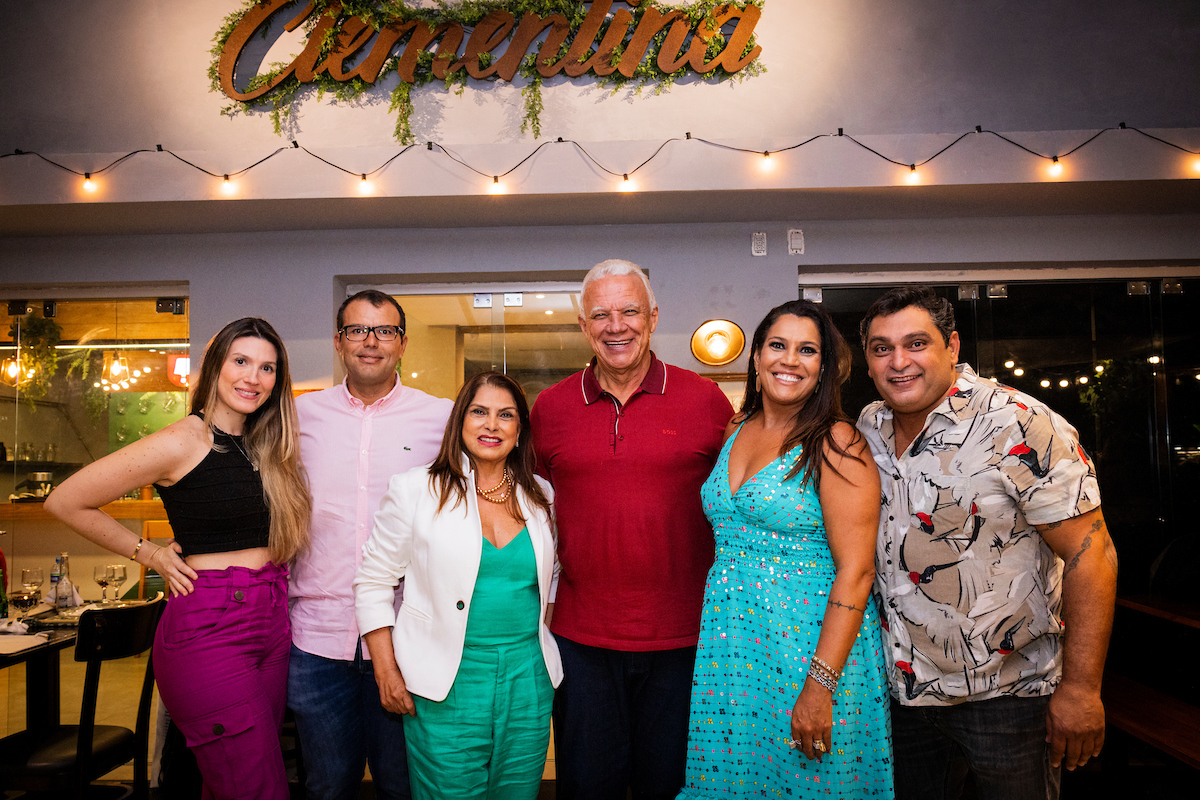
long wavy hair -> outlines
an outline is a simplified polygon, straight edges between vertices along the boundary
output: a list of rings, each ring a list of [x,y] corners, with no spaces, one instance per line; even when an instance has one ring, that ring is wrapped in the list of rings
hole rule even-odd
[[[205,350],[199,379],[192,394],[191,412],[199,415],[216,404],[219,376],[234,341],[244,337],[258,338],[271,344],[276,350],[276,380],[270,396],[262,405],[247,417],[243,433],[246,452],[260,471],[267,505],[270,512],[269,552],[271,560],[277,563],[288,563],[307,548],[311,521],[312,504],[300,455],[298,426],[286,349],[280,337],[270,324],[259,318],[247,317],[228,324],[208,344]],[[205,419],[209,429],[213,429],[212,421]]]
[[[743,405],[738,417],[743,423],[762,411],[763,403],[755,361],[761,352],[770,329],[780,317],[787,315],[811,319],[817,327],[820,339],[821,372],[816,390],[796,413],[791,428],[780,448],[781,457],[799,445],[801,450],[784,480],[803,474],[802,480],[819,489],[822,467],[827,466],[839,474],[830,460],[827,448],[841,456],[861,460],[839,445],[831,433],[836,422],[852,422],[842,409],[841,386],[849,378],[851,366],[851,351],[829,315],[821,306],[806,300],[798,300],[785,303],[771,310],[757,327],[753,336]],[[855,441],[860,436],[855,431]]]
[[[463,445],[462,432],[467,411],[480,389],[489,385],[511,393],[518,413],[520,428],[517,444],[507,457],[506,465],[515,483],[525,494],[529,500],[550,515],[550,504],[534,477],[534,455],[528,403],[524,392],[518,383],[509,376],[495,372],[486,372],[475,376],[466,382],[458,394],[448,421],[440,450],[429,469],[431,487],[439,496],[439,512],[453,499],[452,509],[466,500],[468,482],[462,468],[462,455],[466,455],[474,468],[473,458]],[[513,491],[505,504],[514,518],[526,522],[517,502],[517,492]]]

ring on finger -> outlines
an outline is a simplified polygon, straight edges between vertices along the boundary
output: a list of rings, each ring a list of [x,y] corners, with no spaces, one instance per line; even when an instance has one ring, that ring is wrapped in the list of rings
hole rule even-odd
[[[826,747],[824,742],[820,739],[816,739],[813,743],[813,747],[815,751],[822,752],[826,752]]]

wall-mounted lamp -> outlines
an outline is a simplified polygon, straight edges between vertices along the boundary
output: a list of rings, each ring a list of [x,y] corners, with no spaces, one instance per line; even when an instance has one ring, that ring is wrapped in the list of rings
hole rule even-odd
[[[695,358],[707,366],[721,366],[732,362],[740,356],[745,346],[745,337],[741,328],[736,324],[727,320],[710,320],[699,326],[691,338],[691,350]]]

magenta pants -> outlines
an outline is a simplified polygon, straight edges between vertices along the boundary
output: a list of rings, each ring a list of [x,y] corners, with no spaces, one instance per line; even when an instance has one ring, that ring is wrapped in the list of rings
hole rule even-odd
[[[193,593],[170,598],[155,638],[154,666],[161,699],[196,756],[204,782],[204,800],[231,800],[235,798],[261,798],[265,800],[288,800],[288,786],[278,737],[285,708],[290,636],[287,608],[287,570],[270,563],[258,571],[235,566],[224,570],[199,570]]]

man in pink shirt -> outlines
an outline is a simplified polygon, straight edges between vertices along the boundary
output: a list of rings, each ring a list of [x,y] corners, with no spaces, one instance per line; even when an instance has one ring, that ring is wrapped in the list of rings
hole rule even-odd
[[[401,385],[396,369],[407,343],[404,312],[391,296],[371,289],[349,297],[338,311],[334,345],[347,374],[342,384],[297,398],[302,452],[313,499],[311,546],[292,566],[289,593],[292,643],[287,700],[295,715],[307,773],[307,796],[312,800],[340,800],[358,797],[366,763],[370,766],[376,797],[392,800],[410,797],[402,719],[383,710],[369,657],[360,640],[355,619],[352,581],[361,560],[361,549],[372,532],[373,520],[391,476],[431,462],[439,448],[453,402]]]

